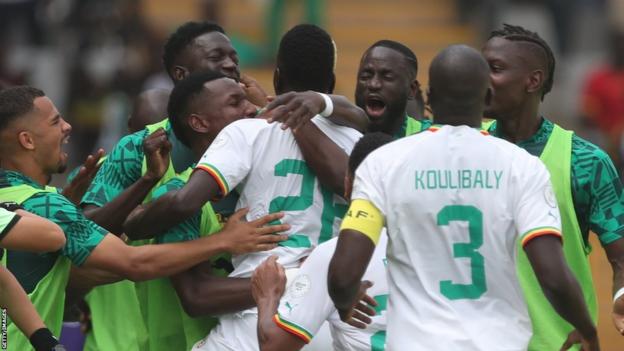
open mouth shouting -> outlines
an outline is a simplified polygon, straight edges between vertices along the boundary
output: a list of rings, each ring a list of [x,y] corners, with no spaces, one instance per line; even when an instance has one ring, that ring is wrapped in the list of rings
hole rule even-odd
[[[386,104],[380,96],[376,95],[368,95],[365,100],[365,111],[370,118],[376,119],[381,118],[384,113],[386,109]]]

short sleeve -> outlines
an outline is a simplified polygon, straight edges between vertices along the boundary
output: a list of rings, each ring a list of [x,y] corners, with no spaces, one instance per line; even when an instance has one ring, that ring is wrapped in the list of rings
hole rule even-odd
[[[89,188],[83,197],[82,204],[88,204],[95,205],[100,207],[111,201],[140,178],[142,174],[142,166],[144,154],[142,146],[143,140],[147,135],[147,131],[145,130],[124,137],[120,140],[102,164]]]
[[[526,155],[529,159],[522,164],[516,164],[513,170],[515,174],[511,175],[516,179],[513,183],[515,187],[513,190],[514,194],[513,198],[515,203],[511,205],[514,210],[514,215],[516,230],[519,235],[522,246],[526,245],[530,240],[543,235],[555,235],[561,237],[561,224],[560,215],[557,202],[550,180],[550,175],[543,163],[538,158]]]
[[[218,184],[221,192],[220,197],[224,197],[240,183],[244,180],[251,168],[252,162],[252,146],[258,131],[261,127],[255,123],[242,123],[245,122],[259,122],[250,120],[243,120],[232,123],[221,131],[201,158],[195,170],[201,170],[210,174]]]
[[[383,216],[387,216],[387,209],[385,205],[385,200],[381,175],[377,169],[377,165],[381,164],[377,161],[378,149],[366,157],[357,169],[355,177],[351,199],[353,200],[358,199],[366,200],[371,203],[380,211]]]
[[[601,150],[596,155],[596,160],[592,172],[589,195],[590,207],[589,212],[589,229],[596,233],[603,246],[611,243],[624,237],[624,199],[621,180],[610,158]]]
[[[190,218],[166,231],[166,232],[156,237],[156,241],[158,244],[165,243],[169,243],[182,242],[192,240],[199,238],[201,211],[199,211]],[[185,182],[178,178],[173,178],[155,189],[153,193],[153,200],[156,199],[170,191],[178,190],[184,188]]]
[[[330,317],[335,310],[334,304],[328,294],[327,279],[328,265],[335,246],[335,240],[332,244],[328,243],[320,246],[311,253],[293,279],[289,283],[280,303],[275,321],[278,326],[308,343],[326,320]]]
[[[8,211],[3,208],[0,208],[0,241],[6,236],[13,226],[17,223],[20,218],[20,216],[12,212]]]
[[[64,232],[66,237],[66,243],[62,250],[62,254],[71,260],[75,265],[79,266],[83,264],[94,249],[103,239],[108,232],[104,229],[85,217],[80,210],[62,195],[53,193],[38,193],[24,202],[23,205],[26,210],[45,218],[59,225]]]

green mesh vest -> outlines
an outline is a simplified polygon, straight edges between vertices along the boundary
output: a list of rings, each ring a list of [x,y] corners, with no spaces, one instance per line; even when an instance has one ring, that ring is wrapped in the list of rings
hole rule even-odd
[[[571,153],[573,132],[565,130],[556,125],[540,157],[549,171],[553,188],[558,204],[561,216],[563,239],[563,248],[567,263],[582,288],[586,303],[594,322],[597,320],[597,304],[588,256],[590,249],[585,246],[574,208],[571,187]],[[527,303],[533,327],[533,336],[529,345],[529,350],[538,351],[559,350],[567,336],[574,328],[559,316],[552,307],[544,295],[524,251],[520,247],[518,257],[518,275]]]
[[[83,351],[115,350],[126,351],[138,351],[147,350],[147,332],[143,321],[133,281],[124,280],[119,282],[95,287],[84,297],[90,309],[92,329],[87,333]],[[100,160],[100,164],[105,160],[106,156]]]
[[[35,288],[28,296],[47,327],[50,329],[53,334],[58,337],[61,330],[63,319],[66,287],[68,280],[71,266],[71,262],[65,257],[59,254],[53,266],[50,270],[37,284]],[[0,189],[0,198],[4,201],[11,201],[21,204],[36,194],[43,192],[56,192],[56,188],[48,187],[45,190],[37,189],[28,185],[19,185]],[[9,320],[7,328],[7,346],[9,351],[24,351],[33,349],[27,337],[23,335],[19,329]],[[4,255],[2,259],[3,265],[7,265],[7,259],[8,255]]]
[[[146,283],[147,300],[146,323],[149,333],[150,351],[181,350],[190,350],[194,344],[205,336],[218,322],[217,318],[207,317],[191,318],[184,310],[173,286],[169,278],[154,279]],[[221,226],[209,201],[201,208],[200,231],[200,237],[207,236],[220,230]],[[176,177],[186,182],[194,169],[190,168]],[[228,271],[215,269],[213,272],[222,276],[227,276]],[[229,257],[221,255],[211,258],[213,262],[222,257],[229,259]]]

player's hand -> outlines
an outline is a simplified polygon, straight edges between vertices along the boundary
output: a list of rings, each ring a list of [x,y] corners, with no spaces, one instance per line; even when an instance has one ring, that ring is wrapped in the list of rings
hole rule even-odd
[[[574,346],[574,345],[581,344],[581,351],[599,351],[600,349],[597,334],[595,334],[591,337],[584,338],[578,330],[573,330],[568,336],[561,348],[560,351],[568,350]]]
[[[143,149],[146,157],[147,169],[145,177],[152,180],[160,180],[165,173],[169,166],[170,158],[171,144],[168,139],[165,131],[161,127],[158,130],[146,137],[143,141]]]
[[[68,185],[63,189],[62,194],[74,204],[78,207],[84,195],[98,171],[101,165],[100,161],[104,154],[104,149],[100,149],[94,154],[88,156],[76,175]]]
[[[286,284],[286,275],[283,266],[277,262],[277,256],[272,255],[256,268],[252,275],[251,280],[252,296],[258,305],[261,300],[271,299],[278,300],[283,295]]]
[[[245,90],[247,100],[258,107],[262,107],[266,106],[267,102],[267,95],[266,93],[254,78],[244,74],[241,74],[239,85]]]
[[[233,254],[240,254],[253,252],[270,250],[276,247],[278,243],[288,239],[288,235],[280,235],[276,233],[287,231],[291,228],[289,224],[266,225],[283,217],[284,213],[275,213],[267,215],[251,222],[244,221],[244,217],[249,210],[245,208],[237,211],[229,218],[224,228],[220,233],[226,246],[226,251]]]
[[[348,310],[338,310],[341,320],[346,323],[354,327],[361,329],[365,329],[371,322],[370,316],[376,315],[373,309],[364,304],[369,304],[376,307],[376,302],[365,293],[374,284],[370,281],[365,280],[361,282],[359,290],[354,303]]]
[[[317,93],[310,90],[305,92],[290,92],[274,97],[270,97],[271,102],[266,107],[257,117],[265,118],[270,122],[283,122],[282,129],[290,128],[294,131],[301,127],[311,119],[325,109],[325,100]]]
[[[612,314],[612,319],[617,331],[624,336],[624,296],[621,296],[614,302]]]

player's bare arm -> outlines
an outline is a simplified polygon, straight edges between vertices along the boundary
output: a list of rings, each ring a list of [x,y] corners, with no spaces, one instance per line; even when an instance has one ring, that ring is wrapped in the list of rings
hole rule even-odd
[[[349,321],[355,317],[355,307],[359,304],[365,290],[360,289],[362,288],[361,280],[367,268],[375,248],[374,242],[366,235],[358,231],[351,229],[343,229],[340,233],[336,249],[329,266],[328,279],[328,284],[329,294],[333,301],[343,321]],[[365,288],[370,287],[365,285]]]
[[[272,121],[282,122],[286,126],[293,128],[295,139],[302,152],[307,164],[312,168],[322,184],[328,187],[337,195],[344,196],[344,176],[346,172],[348,155],[315,125],[311,123],[304,123],[326,108],[326,103],[321,95],[314,92],[295,93],[291,92],[278,97],[267,106],[267,110],[264,114]],[[363,110],[349,102],[346,98],[336,95],[327,95],[333,103],[333,111],[329,118],[336,124],[347,126],[364,132],[368,126],[368,118]],[[290,108],[296,108],[298,101],[305,107],[301,107],[291,112]]]
[[[0,241],[0,246],[7,249],[14,250],[37,252],[53,252],[59,250],[65,245],[66,239],[62,229],[56,224],[46,219],[20,209],[14,211],[20,218]]]
[[[581,341],[584,350],[599,350],[597,331],[593,323],[586,305],[581,288],[566,263],[564,256],[560,238],[553,235],[545,235],[531,240],[523,247],[538,280],[547,298],[559,315],[575,327],[576,331],[572,333],[561,349],[566,350],[573,345],[576,332],[582,337]]]
[[[58,343],[47,328],[31,302],[22,287],[11,273],[4,267],[0,265],[0,306],[6,306],[8,315],[24,335],[33,340],[32,336],[36,333],[44,333],[43,341],[39,335],[38,339],[39,343],[44,343],[37,345],[51,348]]]
[[[256,306],[251,294],[251,283],[249,278],[234,278],[218,276],[213,271],[212,262],[205,261],[186,271],[175,275],[170,278],[172,284],[180,300],[182,306],[187,314],[192,317],[211,316],[219,315],[241,311]]]
[[[285,290],[286,280],[285,270],[277,261],[277,256],[271,256],[255,269],[251,279],[252,295],[258,306],[258,338],[260,350],[265,351],[280,351],[299,350],[306,344],[303,340],[277,326],[272,318],[276,315],[280,299]]]
[[[306,91],[304,92],[290,92],[274,97],[258,117],[265,118],[270,122],[276,122],[283,123],[282,129],[290,128],[296,130],[304,125],[315,116],[327,110],[327,106],[326,96],[331,102],[330,113],[327,117],[334,123],[340,125],[350,127],[363,133],[367,129],[369,121],[365,112],[360,108],[351,103],[345,96],[323,94],[325,97],[318,93],[313,91]]]
[[[613,270],[613,289],[614,301],[612,315],[613,323],[620,334],[624,335],[624,257],[624,240],[620,239],[616,241],[604,246],[605,252]]]
[[[287,239],[287,235],[276,235],[274,234],[288,230],[290,226],[285,224],[266,226],[269,222],[282,218],[283,213],[271,214],[252,222],[246,222],[242,220],[248,210],[244,209],[236,212],[221,231],[212,235],[195,240],[179,243],[137,246],[129,246],[113,235],[106,235],[102,241],[93,251],[85,263],[84,268],[95,267],[133,281],[140,281],[174,275],[198,264],[213,256],[223,253],[239,254],[273,249],[279,242]],[[105,284],[113,281],[100,281],[99,284]]]
[[[154,201],[142,206],[137,207],[128,217],[124,224],[125,233],[131,238],[136,238],[149,237],[149,235],[156,235],[164,232],[178,223],[182,222],[187,219],[199,210],[206,202],[219,196],[223,196],[227,194],[220,194],[220,190],[217,183],[208,173],[201,171],[195,171],[191,176],[183,188],[178,191],[171,191]]]
[[[147,162],[147,172],[134,183],[113,200],[101,207],[90,205],[85,206],[83,209],[85,216],[115,235],[121,235],[123,232],[123,225],[124,221],[135,207],[140,204],[162,177],[167,169],[169,161],[171,146],[163,129],[160,129],[143,139],[143,147]]]

